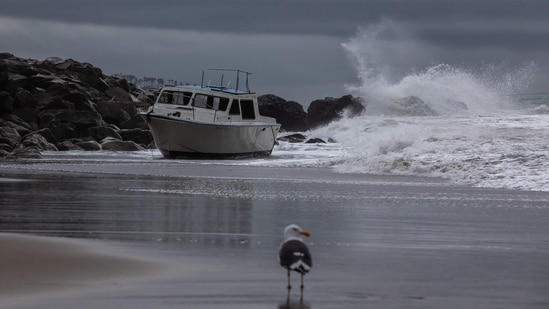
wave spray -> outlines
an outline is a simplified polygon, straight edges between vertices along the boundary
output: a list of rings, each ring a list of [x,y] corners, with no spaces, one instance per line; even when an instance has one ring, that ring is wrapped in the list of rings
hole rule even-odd
[[[549,136],[544,124],[549,122],[548,115],[534,115],[521,113],[514,104],[513,94],[527,89],[528,83],[535,70],[534,63],[527,63],[517,69],[503,63],[495,65],[485,64],[474,69],[468,69],[443,63],[433,64],[431,60],[436,58],[438,52],[436,48],[418,40],[401,25],[392,21],[384,21],[376,25],[359,30],[358,34],[343,45],[356,65],[360,84],[348,86],[348,90],[355,96],[363,98],[367,110],[362,116],[344,119],[314,131],[314,135],[326,138],[331,137],[344,147],[346,155],[335,166],[336,171],[381,174],[416,175],[443,177],[455,182],[487,187],[498,187],[549,190],[549,176],[539,171],[549,170],[549,155],[545,146]]]

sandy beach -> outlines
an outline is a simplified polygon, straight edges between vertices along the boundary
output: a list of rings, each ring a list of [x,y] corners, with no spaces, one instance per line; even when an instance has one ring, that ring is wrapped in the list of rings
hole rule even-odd
[[[2,308],[243,308],[504,308],[547,308],[549,280],[549,193],[475,188],[452,185],[442,180],[418,177],[335,174],[328,169],[264,168],[161,160],[137,162],[124,160],[98,161],[82,160],[42,161],[32,163],[0,165],[0,233],[0,247]],[[276,257],[283,229],[288,223],[297,223],[313,234],[307,241],[313,255],[314,267],[306,277],[304,295],[294,288],[288,296],[286,289],[286,272],[278,265]],[[157,263],[168,266],[166,271],[156,269]]]
[[[160,269],[160,265],[152,262],[126,256],[102,253],[104,246],[88,241],[5,233],[0,233],[0,266],[0,296],[2,300],[2,306],[13,303],[23,302],[37,296],[72,291],[116,288],[124,285],[124,281],[148,275]]]

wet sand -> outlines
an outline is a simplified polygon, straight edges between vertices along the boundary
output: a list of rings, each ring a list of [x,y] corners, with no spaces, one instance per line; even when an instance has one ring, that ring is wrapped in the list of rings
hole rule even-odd
[[[56,278],[55,294],[40,294],[20,306],[0,304],[4,308],[377,308],[549,308],[549,193],[486,189],[455,186],[438,179],[411,177],[335,174],[326,169],[263,168],[162,160],[142,162],[115,161],[97,162],[88,160],[55,162],[43,161],[0,165],[0,232],[71,238],[71,244],[63,250],[49,250],[61,246],[44,238],[28,248],[27,274],[38,275],[40,269],[33,260],[83,258],[93,271],[84,271],[80,262],[61,275],[41,274],[34,282]],[[308,240],[315,266],[306,277],[304,295],[295,289],[287,295],[285,271],[277,264],[276,257],[283,227],[290,223],[298,223],[313,234]],[[120,256],[169,265],[167,273],[159,271],[141,277],[142,270]],[[115,250],[88,250],[87,243],[90,239]],[[67,282],[84,287],[59,294]],[[20,286],[25,283],[11,272],[7,281]],[[9,247],[19,242],[3,238]]]
[[[162,265],[156,263],[120,255],[103,253],[104,246],[87,241],[4,233],[0,233],[0,294],[2,301],[1,307],[25,302],[39,295],[50,295],[70,291],[102,289],[119,287],[132,278],[144,277],[160,270]]]

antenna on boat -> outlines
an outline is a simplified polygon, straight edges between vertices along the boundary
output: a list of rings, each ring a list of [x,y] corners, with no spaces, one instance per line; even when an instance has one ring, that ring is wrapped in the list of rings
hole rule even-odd
[[[228,69],[216,68],[214,69],[209,69],[207,70],[220,71],[229,71],[236,72],[236,85],[235,90],[238,91],[240,86],[240,74],[242,73],[246,75],[245,88],[245,89],[248,93],[252,93],[249,87],[249,77],[252,73],[245,71],[237,69]],[[222,73],[221,80],[221,88],[223,88],[223,80],[224,76]],[[228,88],[229,83],[228,85],[224,88]]]
[[[202,89],[203,87],[204,75],[205,73],[203,69],[202,71],[201,86]]]

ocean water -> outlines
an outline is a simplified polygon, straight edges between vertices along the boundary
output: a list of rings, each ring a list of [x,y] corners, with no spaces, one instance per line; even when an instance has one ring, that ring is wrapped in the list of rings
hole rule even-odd
[[[313,144],[281,142],[275,146],[271,157],[234,160],[185,160],[185,164],[272,167],[324,167],[339,173],[359,173],[379,175],[399,175],[443,178],[452,183],[477,187],[516,189],[538,191],[549,191],[549,94],[531,94],[501,98],[507,107],[487,108],[475,100],[460,100],[469,108],[455,112],[445,111],[446,105],[423,96],[422,101],[438,112],[436,116],[403,115],[401,110],[397,112],[369,113],[353,118],[344,118],[327,126],[304,133],[309,137],[317,137],[335,142]],[[157,149],[124,154],[109,152],[92,153],[82,152],[53,152],[44,154],[44,158],[55,160],[128,161],[146,162],[152,160],[164,160]],[[283,132],[279,137],[293,132]]]
[[[362,99],[367,111],[362,115],[354,118],[345,117],[341,120],[309,132],[308,136],[334,140],[335,144],[309,145],[295,145],[281,142],[275,149],[272,161],[264,164],[277,164],[331,166],[337,172],[443,177],[454,183],[481,187],[549,191],[549,93],[531,93],[529,88],[536,76],[537,64],[528,61],[518,64],[502,63],[474,65],[426,64],[413,56],[431,52],[395,22],[387,21],[361,31],[342,46],[356,65],[359,82],[347,86],[349,93]],[[403,62],[413,65],[414,69],[398,72]]]

